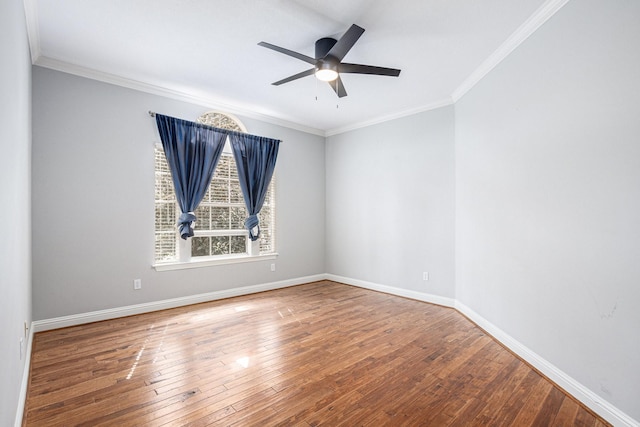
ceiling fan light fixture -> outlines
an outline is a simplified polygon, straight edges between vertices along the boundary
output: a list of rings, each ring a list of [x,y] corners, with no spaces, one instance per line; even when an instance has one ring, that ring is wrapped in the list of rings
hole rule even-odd
[[[327,82],[336,80],[338,77],[337,65],[333,64],[329,62],[320,62],[316,67],[315,75],[317,79]]]
[[[320,81],[327,82],[339,98],[346,97],[347,93],[341,80],[341,74],[362,74],[399,77],[401,70],[383,67],[361,64],[343,63],[342,60],[358,40],[365,30],[354,23],[338,40],[328,37],[315,40],[315,56],[311,57],[291,50],[262,41],[258,45],[300,60],[314,66],[313,67],[275,82],[271,85],[278,86],[302,78],[313,75]]]

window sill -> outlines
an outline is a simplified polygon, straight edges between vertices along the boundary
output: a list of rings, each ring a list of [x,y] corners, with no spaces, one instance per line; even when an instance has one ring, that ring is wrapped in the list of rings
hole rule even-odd
[[[216,258],[196,259],[185,262],[178,261],[174,262],[158,263],[153,265],[153,268],[157,271],[165,271],[187,269],[206,267],[212,266],[261,261],[277,259],[278,254],[276,253],[253,256],[242,255]]]

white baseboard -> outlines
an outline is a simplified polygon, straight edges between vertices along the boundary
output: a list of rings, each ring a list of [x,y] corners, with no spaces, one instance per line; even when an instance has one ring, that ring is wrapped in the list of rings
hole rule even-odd
[[[531,365],[590,409],[615,426],[640,427],[640,423],[597,395],[568,375],[509,335],[462,303],[453,298],[448,298],[389,286],[335,275],[327,274],[326,279],[355,286],[409,298],[453,308],[468,318],[502,344],[516,354],[522,359]]]
[[[455,308],[501,343],[512,351],[586,406],[606,420],[616,426],[640,427],[639,423],[611,404],[603,399],[555,366],[484,318],[464,304],[456,300]]]
[[[278,289],[327,279],[325,274],[316,275],[297,278],[287,280],[206,293],[159,301],[79,314],[48,319],[33,321],[30,328],[26,351],[26,356],[14,426],[21,427],[22,425],[28,385],[34,333],[55,329],[138,314],[183,306],[221,299]]]
[[[109,309],[54,318],[34,321],[31,328],[34,333],[44,331],[122,317],[178,307],[260,292],[293,286],[326,279],[324,274],[309,276],[250,286],[229,289],[194,295],[170,299]]]
[[[27,343],[25,351],[25,359],[18,403],[16,413],[14,427],[21,427],[22,425],[27,393],[31,360],[31,355],[34,335],[33,326],[33,322],[29,330]]]
[[[589,408],[615,426],[640,427],[640,423],[600,397],[565,373],[456,299],[409,290],[331,274],[316,275],[257,285],[230,289],[142,304],[36,321],[32,322],[27,348],[27,352],[16,418],[15,427],[21,426],[27,391],[32,346],[34,333],[54,329],[160,310],[277,289],[323,280],[330,280],[367,289],[435,304],[456,309],[524,360],[530,364]]]
[[[404,297],[430,303],[453,308],[455,307],[455,301],[454,299],[426,293],[399,288],[351,278],[330,274],[325,274],[326,279],[367,289]]]

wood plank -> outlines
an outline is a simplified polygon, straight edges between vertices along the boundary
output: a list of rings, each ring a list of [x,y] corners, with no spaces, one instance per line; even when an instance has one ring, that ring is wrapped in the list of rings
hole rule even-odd
[[[580,408],[576,402],[569,398],[565,398],[551,426],[556,427],[573,426],[575,417],[577,413]]]
[[[603,426],[608,425],[508,351],[470,321],[452,309],[326,281],[35,334],[23,426],[106,425],[202,426],[439,425],[566,425]]]

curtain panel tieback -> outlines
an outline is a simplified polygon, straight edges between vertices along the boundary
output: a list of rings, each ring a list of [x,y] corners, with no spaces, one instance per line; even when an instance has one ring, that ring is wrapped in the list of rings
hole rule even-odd
[[[171,117],[155,114],[155,118],[174,186],[176,196],[181,212],[178,223],[179,232],[182,239],[194,236],[193,224],[196,219],[194,212],[202,200],[210,183],[227,138],[229,138],[238,173],[238,177],[248,214],[244,224],[252,241],[258,240],[260,233],[259,220],[258,215],[263,205],[268,188],[274,172],[280,140],[229,131]]]
[[[180,235],[183,239],[194,236],[193,228],[193,224],[196,220],[195,212],[188,212],[186,213],[182,213],[179,218],[178,223],[178,227]]]
[[[249,231],[249,236],[252,241],[257,240],[260,234],[259,220],[257,215],[251,215],[247,217],[244,223],[245,228]]]
[[[156,114],[155,118],[174,186],[176,197],[181,213],[178,223],[179,232],[182,239],[194,236],[192,225],[196,218],[194,212],[204,197],[223,149],[227,136],[227,131],[167,116]]]
[[[229,137],[232,150],[238,171],[238,177],[248,215],[244,223],[249,232],[250,241],[258,240],[260,235],[259,220],[258,215],[262,207],[274,172],[280,141],[274,139],[244,134],[231,133]]]

